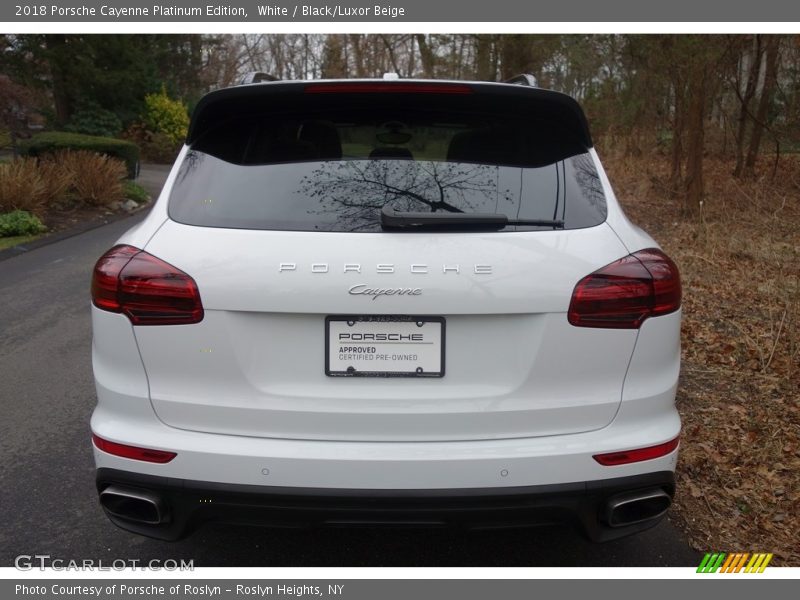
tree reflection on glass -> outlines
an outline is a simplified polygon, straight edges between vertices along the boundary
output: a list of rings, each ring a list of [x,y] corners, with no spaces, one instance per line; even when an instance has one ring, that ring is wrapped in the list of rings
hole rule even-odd
[[[192,150],[189,150],[186,154],[184,159],[179,168],[176,178],[176,182],[182,182],[193,172],[198,169],[204,159],[207,155],[204,153]]]
[[[573,157],[571,159],[575,174],[575,179],[583,196],[596,211],[605,213],[605,196],[600,178],[594,163],[591,157],[587,152]]]
[[[333,218],[333,222],[325,219],[327,229],[353,231],[374,230],[379,211],[388,203],[399,212],[467,212],[516,210],[517,197],[508,190],[501,190],[498,183],[500,167],[488,165],[400,160],[325,161],[302,178],[297,193],[318,200],[319,206],[308,213]]]

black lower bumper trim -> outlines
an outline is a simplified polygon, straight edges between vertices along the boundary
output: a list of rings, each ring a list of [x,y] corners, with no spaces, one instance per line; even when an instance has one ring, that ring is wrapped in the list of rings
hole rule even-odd
[[[659,518],[627,526],[610,527],[605,521],[606,505],[616,496],[641,491],[663,490],[671,499],[675,489],[673,473],[668,471],[595,481],[550,485],[502,488],[438,489],[409,490],[302,488],[237,485],[175,479],[102,468],[96,472],[98,493],[111,485],[137,492],[145,491],[161,498],[170,512],[169,522],[157,524],[140,523],[106,512],[111,521],[123,529],[146,536],[169,541],[181,539],[205,522],[213,521],[282,527],[363,526],[405,525],[409,526],[483,528],[529,526],[559,522],[573,522],[593,541],[608,541],[655,526]]]

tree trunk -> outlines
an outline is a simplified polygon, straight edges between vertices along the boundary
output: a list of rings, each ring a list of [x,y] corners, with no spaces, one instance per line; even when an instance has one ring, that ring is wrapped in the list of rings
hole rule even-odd
[[[63,60],[69,60],[69,53],[66,47],[66,36],[62,34],[45,35],[45,44],[49,58],[48,62],[50,71],[55,112],[55,120],[58,125],[63,125],[69,120],[72,110],[71,104],[66,87],[66,78],[61,62]]]
[[[420,52],[420,57],[423,70],[423,76],[426,78],[433,78],[435,75],[435,56],[424,34],[417,34],[416,39]]]
[[[704,125],[707,100],[707,71],[705,61],[699,61],[691,70],[688,83],[688,100],[686,126],[688,135],[687,144],[686,179],[686,191],[684,197],[683,208],[684,214],[691,214],[697,212],[704,197],[703,163],[704,149]]]
[[[766,68],[763,86],[752,128],[751,137],[743,172],[744,176],[752,176],[754,173],[762,137],[767,124],[769,109],[773,99],[777,82],[777,75],[779,60],[780,36],[768,36],[766,42]]]
[[[409,36],[408,43],[408,55],[406,77],[410,78],[414,77],[416,70],[416,44],[414,36]]]
[[[381,39],[385,47],[391,66],[393,72],[399,75],[401,74],[401,70],[398,63],[392,42],[387,35],[380,35],[380,39]]]
[[[364,62],[363,40],[360,34],[352,34],[349,36],[353,52],[355,67],[355,76],[359,78],[367,77]]]
[[[763,52],[762,47],[762,35],[756,35],[754,41],[754,46],[749,67],[747,71],[747,80],[745,89],[743,95],[740,95],[740,107],[736,137],[736,164],[734,170],[734,177],[741,177],[744,169],[744,151],[747,126],[751,112],[751,103],[756,91],[759,78],[762,61]],[[740,60],[744,61],[746,55],[744,52]]]
[[[458,45],[457,58],[455,68],[456,69],[455,74],[456,75],[455,79],[464,79],[463,68],[465,60],[465,37],[460,35],[458,39],[459,41]]]
[[[684,158],[683,147],[685,91],[683,83],[680,77],[674,75],[673,79],[674,99],[674,113],[672,125],[671,168],[670,181],[671,193],[677,195],[682,188],[683,176],[683,162]]]
[[[475,76],[477,80],[484,81],[494,81],[496,78],[496,74],[493,69],[492,60],[492,50],[493,40],[491,35],[484,34],[476,35],[475,66]]]
[[[346,63],[344,57],[342,39],[339,35],[333,34],[326,37],[326,39],[321,68],[321,74],[323,78],[342,78],[346,77]]]
[[[16,133],[13,128],[9,130],[10,144],[12,152],[12,157],[17,158],[20,156],[18,144],[18,138]]]

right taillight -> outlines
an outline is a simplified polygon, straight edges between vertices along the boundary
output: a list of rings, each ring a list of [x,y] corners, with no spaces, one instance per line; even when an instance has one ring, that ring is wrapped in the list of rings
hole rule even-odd
[[[675,263],[659,249],[645,249],[625,257],[598,270],[579,281],[573,292],[567,318],[572,325],[580,327],[613,328],[621,329],[638,328],[646,318],[674,312],[681,307],[681,287],[679,273]]]
[[[113,248],[104,254],[97,262],[94,269],[91,292],[94,305],[103,310],[125,314],[134,325],[172,325],[197,323],[203,320],[204,312],[197,286],[192,277],[173,266],[135,247],[122,245]]]

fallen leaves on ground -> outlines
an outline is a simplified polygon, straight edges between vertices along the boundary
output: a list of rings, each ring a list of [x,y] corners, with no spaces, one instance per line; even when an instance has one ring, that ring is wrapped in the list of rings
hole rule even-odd
[[[669,169],[667,160],[619,157],[605,160],[616,192],[628,216],[652,235],[680,267],[683,282],[682,371],[677,400],[683,428],[677,475],[678,489],[672,515],[698,551],[774,552],[776,565],[800,566],[800,270],[800,156],[782,157],[776,171],[745,182],[732,178],[732,163],[713,159],[706,159],[706,198],[691,217],[682,215],[679,201],[666,193]]]

